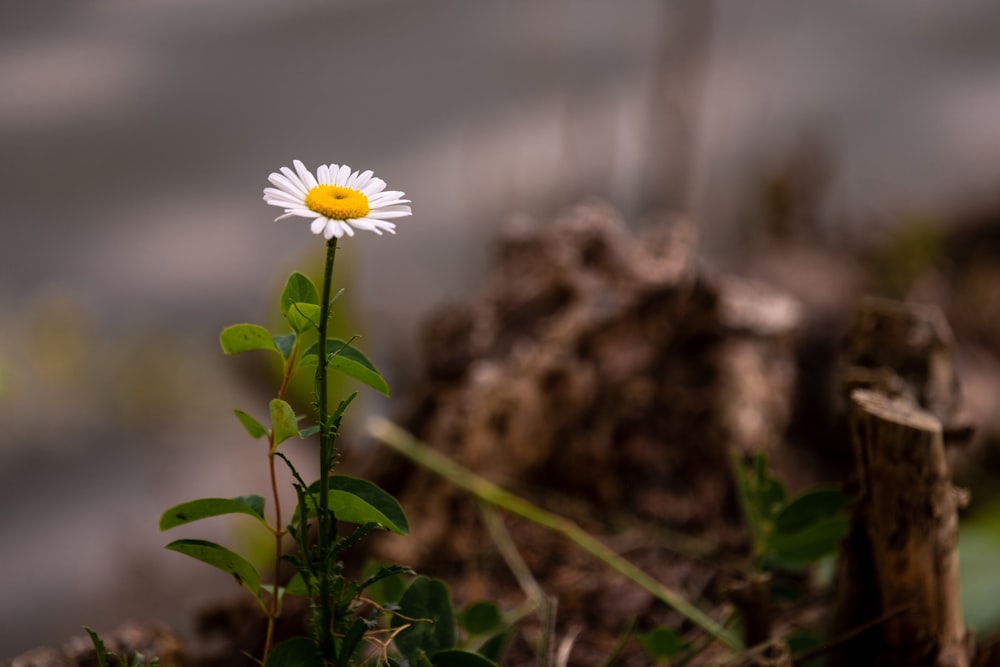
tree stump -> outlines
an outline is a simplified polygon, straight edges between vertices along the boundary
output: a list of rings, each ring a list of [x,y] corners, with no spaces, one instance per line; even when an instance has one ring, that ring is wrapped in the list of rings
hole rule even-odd
[[[856,388],[874,389],[888,396],[903,397],[933,414],[942,424],[946,446],[960,446],[970,442],[973,430],[965,413],[953,350],[953,336],[950,326],[940,310],[932,306],[924,306],[878,298],[867,298],[860,304],[858,316],[847,338],[844,354],[845,370],[842,378],[845,398]]]
[[[966,667],[970,663],[968,635],[962,622],[958,586],[957,513],[961,502],[960,493],[952,486],[943,444],[941,420],[905,398],[892,398],[875,391],[856,389],[851,394],[851,422],[858,490],[852,534],[842,554],[839,573],[842,592],[838,606],[836,632],[845,633],[869,623],[871,629],[837,653],[834,664],[916,667]]]

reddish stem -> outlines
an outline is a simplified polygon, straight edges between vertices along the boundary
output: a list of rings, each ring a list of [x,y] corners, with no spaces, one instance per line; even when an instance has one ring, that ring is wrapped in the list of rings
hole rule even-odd
[[[283,553],[282,540],[284,534],[280,499],[277,483],[275,461],[274,434],[272,429],[268,439],[268,455],[270,480],[275,512],[275,523],[272,531],[275,536],[275,551],[272,590],[269,609],[267,614],[268,622],[262,662],[266,663],[271,649],[276,621],[281,612],[278,590],[280,574],[280,566]],[[297,339],[283,368],[283,379],[277,394],[277,398],[283,400],[286,393],[295,364],[298,348]]]

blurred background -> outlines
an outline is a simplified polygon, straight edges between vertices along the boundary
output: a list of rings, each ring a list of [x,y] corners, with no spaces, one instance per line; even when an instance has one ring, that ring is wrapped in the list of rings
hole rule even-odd
[[[507,0],[500,2],[457,0],[49,0],[0,3],[0,597],[0,658],[67,638],[86,624],[104,631],[128,619],[164,621],[185,632],[192,609],[234,588],[217,572],[165,550],[155,522],[167,506],[202,495],[235,495],[263,489],[266,463],[228,411],[262,405],[268,394],[247,380],[246,364],[222,357],[216,335],[227,323],[266,321],[287,274],[321,260],[322,244],[300,219],[271,223],[277,211],[260,201],[267,174],[296,159],[369,168],[412,199],[414,212],[393,237],[359,236],[344,243],[340,268],[366,349],[401,396],[415,371],[417,326],[435,306],[471,294],[485,280],[491,240],[511,215],[545,218],[586,196],[609,199],[635,228],[665,211],[679,211],[698,221],[707,264],[744,267],[758,250],[775,263],[774,239],[805,239],[830,256],[948,234],[964,225],[991,225],[1000,210],[1000,4],[989,0],[886,2],[711,2],[707,0]],[[226,524],[203,529],[236,541],[253,539]],[[391,414],[393,402],[370,398],[363,411]],[[821,284],[814,295],[819,300],[845,286]]]

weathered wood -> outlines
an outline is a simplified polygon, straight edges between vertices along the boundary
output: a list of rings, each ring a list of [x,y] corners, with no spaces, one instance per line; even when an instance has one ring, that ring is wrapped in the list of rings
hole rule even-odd
[[[850,664],[897,665],[903,667],[966,667],[970,660],[968,638],[961,615],[958,592],[957,514],[960,496],[952,486],[944,450],[941,420],[904,398],[891,398],[879,392],[857,389],[851,393],[851,427],[857,467],[858,494],[855,531],[849,544],[856,562],[845,567],[854,581],[841,580],[842,585],[859,587],[876,609],[860,604],[855,612],[869,617],[852,619],[857,625],[883,614],[887,618],[868,635],[860,656],[856,645]],[[849,620],[842,617],[839,622],[843,627]]]
[[[843,386],[846,397],[857,388],[874,389],[887,395],[905,397],[934,415],[942,422],[945,445],[966,445],[972,436],[972,429],[964,412],[959,379],[955,363],[951,328],[940,310],[934,306],[920,305],[877,298],[867,298],[860,304],[857,318],[845,344]]]

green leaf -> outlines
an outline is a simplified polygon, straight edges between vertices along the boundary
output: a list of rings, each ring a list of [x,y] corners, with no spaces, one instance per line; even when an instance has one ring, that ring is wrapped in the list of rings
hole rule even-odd
[[[286,317],[290,325],[296,331],[301,333],[318,328],[321,315],[321,309],[319,305],[308,303],[297,302],[292,304],[287,312]]]
[[[161,531],[202,519],[227,514],[244,514],[254,517],[266,525],[263,515],[264,511],[264,498],[258,495],[247,495],[230,499],[220,498],[204,498],[180,504],[165,511],[161,517],[159,526]]]
[[[409,567],[393,564],[381,564],[375,561],[369,561],[363,569],[362,576],[364,580],[360,588],[365,591],[367,597],[384,606],[397,603],[405,592],[407,584],[406,575],[414,574],[413,570]]]
[[[296,341],[297,337],[296,332],[292,332],[282,335],[273,335],[272,337],[277,348],[283,357],[287,360],[289,357]]]
[[[760,453],[756,453],[753,458],[750,469],[747,474],[746,485],[754,503],[755,508],[760,514],[761,520],[771,521],[785,504],[787,500],[787,492],[783,483],[777,478],[771,475],[767,465],[766,457]]]
[[[277,448],[279,444],[290,438],[299,436],[298,424],[298,420],[292,407],[285,401],[281,399],[276,398],[271,400],[269,406],[274,436],[273,448]]]
[[[293,272],[289,277],[287,281],[280,300],[281,314],[286,316],[294,303],[301,303],[319,305],[320,300],[318,291],[313,283],[308,277],[301,273],[297,272]]]
[[[410,667],[434,667],[426,653],[423,649],[418,648],[411,654],[406,656]]]
[[[780,565],[795,567],[811,563],[835,551],[841,540],[848,534],[850,524],[847,516],[843,514],[824,517],[793,533],[782,532],[773,534],[769,551],[771,556]]]
[[[397,634],[396,644],[402,654],[414,662],[419,660],[419,653],[430,655],[453,648],[455,643],[454,620],[449,589],[442,581],[419,575],[412,583],[399,602],[399,611],[401,616],[392,616],[391,627],[395,629],[410,624],[408,628],[404,629]]]
[[[775,530],[777,534],[798,532],[813,523],[823,518],[834,516],[843,512],[847,501],[845,496],[837,487],[820,487],[808,491],[799,496],[786,506],[778,515],[775,520]]]
[[[463,628],[471,635],[481,635],[494,632],[502,628],[505,624],[500,609],[496,603],[484,600],[472,603],[460,614],[460,622]]]
[[[997,555],[1000,551],[1000,502],[994,501],[977,506],[977,511],[962,521],[959,533],[959,579],[962,610],[966,625],[978,634],[991,634],[1000,624],[1000,579],[997,575]]]
[[[455,649],[436,652],[431,657],[431,662],[434,667],[497,667],[496,663],[479,654]]]
[[[821,487],[802,494],[782,509],[774,521],[774,529],[769,542],[768,555],[780,565],[796,567],[810,563],[834,552],[849,530],[849,520],[845,510],[846,498],[840,490],[834,487]]]
[[[330,479],[329,507],[333,510],[339,520],[358,524],[375,523],[395,534],[406,535],[409,531],[408,522],[401,506],[395,498],[370,481],[342,475],[332,475]]]
[[[311,594],[300,572],[296,572],[288,582],[285,588],[285,594],[300,596],[307,596]]]
[[[359,350],[345,341],[330,337],[327,341],[327,351],[329,358],[329,368],[340,372],[365,384],[386,396],[390,396],[390,389],[384,378],[380,375],[369,359]],[[305,365],[318,363],[318,343],[313,345],[306,351],[301,363]]]
[[[234,409],[234,414],[244,427],[253,438],[257,439],[268,434],[268,429],[266,428],[255,419],[245,412],[238,409]]]
[[[784,637],[785,642],[789,649],[794,664],[799,665],[800,663],[799,654],[817,649],[826,643],[826,639],[819,635],[807,632],[794,632]],[[800,665],[803,667],[823,667],[826,663],[825,656],[818,655]]]
[[[640,644],[648,655],[658,662],[667,661],[690,649],[690,644],[684,640],[676,630],[671,628],[657,628],[649,632],[642,634],[637,637]]]
[[[301,430],[299,434],[300,438],[305,439],[310,437],[320,432],[321,428],[319,424],[316,424]]]
[[[512,629],[509,627],[489,638],[478,649],[478,653],[489,659],[499,663],[504,654],[509,643],[513,635]]]
[[[92,644],[94,647],[95,653],[98,663],[98,667],[109,667],[108,654],[105,644],[96,631],[86,626],[83,627],[89,636]]]
[[[347,630],[340,639],[340,645],[338,658],[338,662],[345,665],[356,664],[352,658],[360,645],[368,628],[368,624],[364,618],[355,617],[349,626]]]
[[[785,506],[787,494],[784,484],[770,474],[765,456],[757,452],[748,464],[737,461],[733,467],[737,477],[741,503],[748,529],[751,535],[754,554],[758,558],[766,552],[775,517]]]
[[[217,544],[208,541],[191,539],[189,540],[177,540],[168,544],[165,548],[182,553],[212,566],[234,576],[237,582],[249,590],[256,598],[260,599],[260,576],[255,567],[247,560],[228,549]]]
[[[306,637],[296,637],[280,643],[276,645],[269,655],[264,667],[323,667],[323,661],[312,640]]]
[[[256,350],[271,350],[280,353],[270,332],[262,326],[251,324],[237,324],[224,328],[220,335],[220,343],[224,352],[228,354],[233,354]]]

